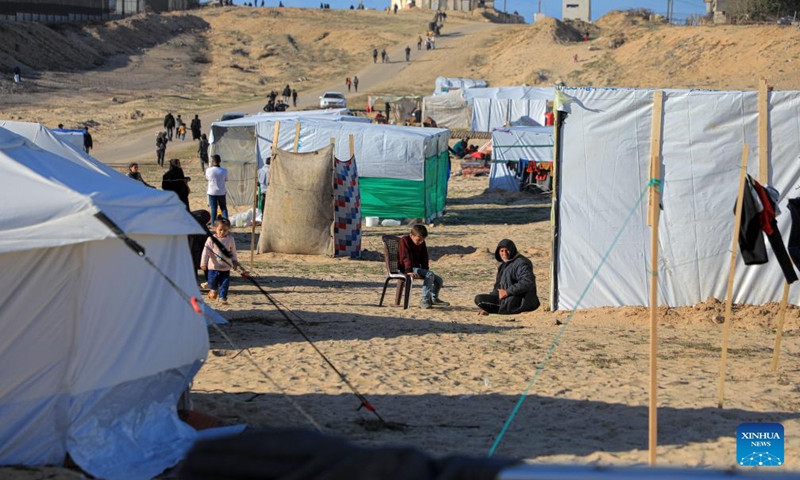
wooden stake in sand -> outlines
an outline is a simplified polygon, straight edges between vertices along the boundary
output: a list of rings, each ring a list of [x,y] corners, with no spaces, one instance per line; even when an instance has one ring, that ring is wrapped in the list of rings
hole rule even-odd
[[[649,414],[649,464],[653,467],[656,463],[657,437],[657,358],[658,336],[658,252],[660,205],[661,151],[663,106],[663,92],[657,90],[653,95],[653,108],[651,132],[650,167],[650,190],[649,223],[651,227],[650,323],[650,371]]]
[[[299,146],[300,136],[301,125],[299,121],[296,124],[293,151],[294,153],[298,153]]]
[[[724,394],[724,389],[728,344],[731,323],[735,267],[738,247],[738,241],[743,205],[745,183],[747,172],[747,164],[749,148],[747,144],[744,144],[743,149],[742,164],[740,168],[740,178],[736,204],[734,230],[733,235],[730,268],[727,289],[727,295],[721,356],[721,363],[718,387],[717,403],[719,408],[723,408]]]
[[[762,78],[759,83],[758,98],[758,135],[759,157],[759,183],[765,185],[770,183],[769,178],[770,153],[769,146],[769,89],[766,80]],[[779,309],[776,334],[773,355],[770,368],[772,372],[776,372],[779,358],[782,333],[787,307],[790,285],[788,282],[784,282],[784,287]]]
[[[561,139],[561,134],[559,126],[560,118],[559,112],[554,101],[553,109],[554,117],[554,138],[552,172],[551,203],[551,247],[550,276],[551,280],[550,285],[550,307],[551,311],[555,311],[558,303],[558,293],[557,276],[556,272],[557,266],[556,261],[558,253],[559,219],[558,206],[558,184],[560,165],[560,150],[559,146]]]

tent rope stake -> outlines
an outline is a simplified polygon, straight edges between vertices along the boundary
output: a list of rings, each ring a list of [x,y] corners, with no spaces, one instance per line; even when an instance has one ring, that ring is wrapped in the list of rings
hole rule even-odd
[[[489,451],[487,456],[490,457],[494,454],[508,428],[520,409],[539,374],[543,370],[559,343],[564,332],[571,322],[576,312],[612,251],[621,237],[631,219],[638,210],[649,189],[661,184],[658,179],[651,178],[623,222],[600,261],[579,297],[574,308],[570,312],[566,320],[561,327],[555,337],[542,360],[537,366],[535,371],[529,383],[522,394],[502,428]]]
[[[137,242],[129,237],[109,218],[102,212],[98,212],[94,216],[105,225],[135,253],[157,272],[160,276],[166,280],[173,289],[183,300],[187,301],[198,314],[203,314],[202,308],[200,308],[198,299],[191,296],[183,290],[151,260],[147,257],[145,248]],[[252,357],[248,349],[240,349],[216,324],[213,320],[208,322],[228,343],[233,349],[247,351],[248,355],[246,357],[251,364],[266,378],[301,415],[305,417],[316,430],[322,432],[322,427],[301,407],[293,400],[279,384],[270,377],[267,373]]]

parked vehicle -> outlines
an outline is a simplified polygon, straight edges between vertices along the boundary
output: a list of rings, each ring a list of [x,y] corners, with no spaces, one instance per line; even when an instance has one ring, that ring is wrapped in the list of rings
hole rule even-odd
[[[346,98],[344,94],[339,92],[325,92],[320,98],[320,108],[342,108],[346,107]]]

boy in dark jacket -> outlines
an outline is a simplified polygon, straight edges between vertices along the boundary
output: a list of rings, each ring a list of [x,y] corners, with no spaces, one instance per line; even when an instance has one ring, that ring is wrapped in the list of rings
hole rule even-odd
[[[441,300],[438,295],[444,280],[429,269],[429,261],[425,239],[428,235],[425,225],[413,225],[410,234],[401,237],[399,248],[399,268],[406,273],[412,272],[414,278],[423,279],[422,296],[419,307],[427,310],[433,306],[449,307],[449,303]]]
[[[503,314],[513,314],[536,310],[540,305],[536,290],[535,277],[530,260],[518,253],[515,244],[510,240],[504,239],[499,242],[495,254],[496,261],[500,262],[493,291],[489,294],[480,294],[475,297],[475,303],[480,308],[479,315],[486,315],[490,313]]]

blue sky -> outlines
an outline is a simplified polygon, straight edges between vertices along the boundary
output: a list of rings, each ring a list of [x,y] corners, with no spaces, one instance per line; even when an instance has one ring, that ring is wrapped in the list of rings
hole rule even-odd
[[[667,0],[597,0],[592,2],[592,20],[596,20],[611,10],[624,10],[634,8],[647,8],[657,13],[666,13],[667,5]],[[705,5],[702,0],[674,0],[673,15],[674,19],[684,19],[693,14],[705,15]],[[531,22],[534,13],[538,11],[538,0],[505,0],[506,10],[511,12],[516,11],[523,15],[527,22]],[[543,12],[549,17],[561,18],[561,0],[541,0]],[[318,8],[321,2],[314,0],[282,0],[284,5],[288,7],[295,7]],[[357,5],[359,0],[325,0],[333,8],[341,8],[348,9],[351,4]],[[373,9],[382,9],[389,5],[389,0],[364,0],[365,7]],[[235,5],[256,1],[260,6],[261,0],[234,0]],[[265,6],[278,6],[278,0],[265,0]],[[495,8],[503,10],[503,0],[495,0]]]

